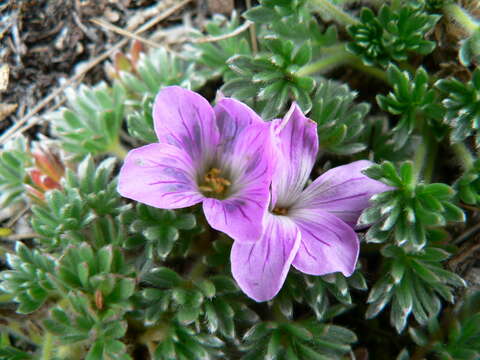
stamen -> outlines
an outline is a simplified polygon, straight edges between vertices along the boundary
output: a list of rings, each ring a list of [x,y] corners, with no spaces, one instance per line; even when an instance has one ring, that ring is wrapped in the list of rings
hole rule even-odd
[[[221,176],[221,170],[217,168],[211,168],[205,175],[203,179],[203,184],[199,185],[199,190],[205,193],[210,196],[220,196],[224,195],[226,191],[231,184],[229,180]]]
[[[288,214],[288,210],[287,208],[275,207],[272,211],[273,214],[282,216],[286,216]]]

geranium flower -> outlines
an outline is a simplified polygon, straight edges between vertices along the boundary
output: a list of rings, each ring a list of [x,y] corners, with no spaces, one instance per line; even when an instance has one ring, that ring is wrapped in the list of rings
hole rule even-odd
[[[272,128],[247,106],[233,99],[223,97],[213,109],[206,99],[193,92],[176,86],[164,88],[157,96],[153,107],[154,128],[160,143],[150,144],[133,150],[129,152],[120,171],[118,190],[122,196],[159,208],[171,209],[188,207],[202,202],[206,218],[212,227],[225,233],[232,237],[247,241],[257,240],[262,234],[263,220],[269,201],[269,185],[272,177],[274,161],[273,154],[274,149]]]
[[[360,172],[373,164],[368,161],[357,161],[350,164],[334,168],[326,172],[305,188],[316,159],[318,150],[318,140],[316,124],[304,116],[295,103],[283,119],[275,120],[272,125],[278,137],[277,167],[272,180],[272,199],[269,211],[265,219],[265,228],[261,239],[254,243],[244,243],[240,237],[235,238],[231,254],[232,274],[241,288],[248,296],[258,301],[266,301],[274,297],[282,286],[291,265],[302,272],[313,275],[322,275],[335,272],[341,272],[346,276],[351,275],[355,268],[359,250],[359,240],[353,228],[362,210],[368,207],[369,198],[374,194],[391,189],[384,184],[371,179]]]

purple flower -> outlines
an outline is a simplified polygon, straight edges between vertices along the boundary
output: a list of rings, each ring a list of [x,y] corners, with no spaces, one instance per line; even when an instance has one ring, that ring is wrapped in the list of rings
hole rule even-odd
[[[153,110],[154,126],[159,142],[138,148],[129,152],[120,171],[118,190],[122,196],[159,208],[170,209],[187,207],[202,202],[206,219],[212,227],[225,233],[234,238],[247,241],[255,241],[261,236],[264,216],[269,202],[269,188],[273,171],[274,161],[273,153],[274,149],[272,128],[252,110],[242,103],[230,98],[222,98],[214,108],[201,96],[193,92],[176,86],[164,88],[157,96]]]
[[[266,301],[274,297],[282,286],[291,265],[302,272],[313,275],[322,275],[335,272],[341,272],[346,276],[351,275],[355,268],[359,250],[359,240],[353,228],[362,210],[368,207],[368,201],[373,194],[389,190],[387,186],[364,175],[360,172],[372,164],[368,161],[357,161],[350,164],[334,168],[326,172],[305,188],[317,156],[318,148],[318,140],[316,124],[304,116],[295,103],[283,119],[275,120],[272,125],[278,138],[277,166],[272,179],[272,198],[270,208],[265,219],[265,228],[261,239],[254,243],[246,243],[236,236],[231,253],[232,273],[242,290],[250,297],[258,301]]]

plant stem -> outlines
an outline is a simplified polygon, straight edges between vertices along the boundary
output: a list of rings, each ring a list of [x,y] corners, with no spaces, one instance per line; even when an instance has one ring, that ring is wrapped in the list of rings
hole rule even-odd
[[[445,14],[451,18],[460,25],[467,31],[469,35],[473,34],[479,27],[478,23],[469,13],[456,3],[450,3],[445,5],[443,9]]]
[[[427,142],[427,146],[426,163],[424,169],[423,178],[426,183],[430,183],[432,178],[433,173],[435,166],[438,147],[438,143],[434,136],[431,135],[429,131],[424,134],[424,138]]]
[[[417,183],[421,176],[422,171],[425,164],[425,162],[427,154],[427,147],[425,141],[421,141],[421,142],[418,147],[413,160],[413,170],[416,181],[414,182]]]
[[[452,149],[455,153],[457,157],[460,161],[464,171],[468,171],[469,170],[473,167],[474,161],[473,155],[464,143],[457,143],[452,145]]]
[[[355,68],[370,75],[371,75],[388,84],[390,84],[388,77],[385,71],[381,69],[378,68],[365,65],[359,58],[355,57],[350,63],[351,66]]]
[[[344,26],[359,24],[359,20],[345,11],[339,7],[333,4],[327,0],[309,0],[318,7],[318,12],[327,14],[329,16],[338,23]]]
[[[107,152],[112,154],[123,160],[126,156],[128,152],[120,143],[121,142],[117,142],[113,144],[108,148]]]
[[[414,169],[414,174],[417,182],[422,177],[425,183],[429,183],[432,177],[435,164],[438,147],[437,141],[431,132],[429,128],[425,123],[426,119],[419,119],[416,121],[421,121],[423,124],[419,126],[421,131],[419,132],[422,136],[422,140],[416,152],[413,165]],[[423,173],[423,177],[421,176]]]
[[[195,281],[201,279],[201,278],[207,269],[207,265],[203,262],[203,258],[204,257],[200,256],[193,265],[188,275],[189,279],[194,282]]]
[[[53,344],[53,336],[50,332],[46,332],[44,336],[44,340],[42,345],[42,349],[41,360],[49,360],[52,358]]]
[[[361,71],[373,76],[386,83],[389,83],[386,72],[378,68],[368,66],[364,65],[360,59],[356,55],[352,54],[346,50],[345,45],[341,43],[337,45],[326,48],[324,50],[325,55],[318,60],[304,66],[297,71],[294,75],[301,77],[311,75],[315,73],[321,73],[341,65],[347,64]]]
[[[344,44],[339,44],[329,49],[326,55],[314,62],[306,65],[301,68],[297,71],[295,75],[299,77],[307,76],[315,73],[324,72],[332,68],[346,63],[351,62],[355,59],[354,55],[347,52],[345,48]]]

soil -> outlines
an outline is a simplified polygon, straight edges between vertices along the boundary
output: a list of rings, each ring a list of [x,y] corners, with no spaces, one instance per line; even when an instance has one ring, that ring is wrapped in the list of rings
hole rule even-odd
[[[7,116],[3,116],[0,108],[0,134],[25,115],[36,105],[60,85],[61,81],[71,78],[81,65],[95,58],[124,37],[92,22],[93,18],[99,18],[124,30],[135,16],[155,8],[172,6],[180,0],[11,0],[0,6],[0,65],[9,64],[8,88],[0,94],[0,104],[9,105],[15,110]],[[181,23],[183,18],[187,13],[197,24],[214,12],[230,13],[234,6],[241,9],[245,7],[242,1],[236,3],[232,0],[196,0],[170,16],[158,26],[165,27]],[[106,79],[103,65],[99,64],[82,78],[82,83],[93,84]],[[54,106],[54,102],[47,105],[44,111]],[[37,129],[29,133],[34,137]]]

